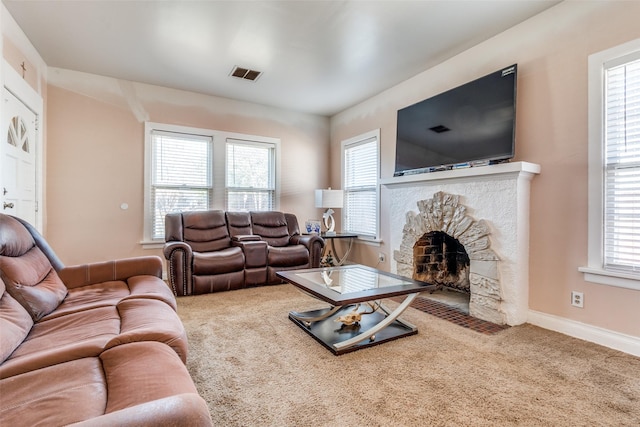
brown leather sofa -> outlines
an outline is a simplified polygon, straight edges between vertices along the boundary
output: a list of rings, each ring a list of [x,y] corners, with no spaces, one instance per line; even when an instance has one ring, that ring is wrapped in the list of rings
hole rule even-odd
[[[68,267],[64,266],[41,236],[30,225],[10,216],[0,214],[0,426],[121,425],[179,425],[212,426],[207,405],[199,395],[186,368],[187,342],[185,331],[176,311],[175,297],[161,278],[163,261],[158,257],[145,257]]]
[[[227,212],[219,210],[206,211],[196,211],[168,214],[165,218],[165,238],[164,255],[168,262],[168,279],[175,295],[191,295],[238,289],[245,287],[283,283],[276,275],[277,271],[292,269],[315,268],[319,267],[325,240],[316,235],[301,235],[295,215],[276,211],[260,212]]]

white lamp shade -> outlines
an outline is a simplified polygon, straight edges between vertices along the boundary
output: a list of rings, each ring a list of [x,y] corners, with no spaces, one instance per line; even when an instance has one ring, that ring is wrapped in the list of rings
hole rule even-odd
[[[343,208],[343,190],[320,189],[315,191],[315,204],[316,208]]]

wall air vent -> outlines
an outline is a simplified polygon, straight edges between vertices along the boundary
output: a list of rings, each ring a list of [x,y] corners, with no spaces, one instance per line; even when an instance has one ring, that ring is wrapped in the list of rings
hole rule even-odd
[[[233,77],[235,77],[246,80],[255,81],[262,73],[262,72],[241,67],[235,66],[230,75]]]

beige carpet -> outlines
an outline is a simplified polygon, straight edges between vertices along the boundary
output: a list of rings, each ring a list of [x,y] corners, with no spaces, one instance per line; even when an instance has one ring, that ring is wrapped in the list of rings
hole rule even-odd
[[[529,325],[510,328],[493,336],[486,336],[410,308],[403,317],[418,326],[419,334],[336,357],[288,319],[288,311],[320,308],[326,306],[299,292],[289,284],[178,299],[179,313],[187,330],[190,348],[188,367],[200,393],[208,402],[215,426],[602,426],[640,426],[640,359],[629,355]]]

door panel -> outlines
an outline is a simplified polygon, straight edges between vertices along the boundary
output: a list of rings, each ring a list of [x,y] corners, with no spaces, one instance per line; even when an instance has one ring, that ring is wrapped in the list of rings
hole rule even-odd
[[[36,145],[37,115],[5,88],[3,88],[3,104],[0,127],[0,156],[2,188],[0,192],[2,199],[2,208],[0,212],[17,216],[24,219],[32,224],[36,224],[36,156],[35,149]]]

